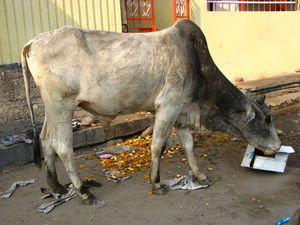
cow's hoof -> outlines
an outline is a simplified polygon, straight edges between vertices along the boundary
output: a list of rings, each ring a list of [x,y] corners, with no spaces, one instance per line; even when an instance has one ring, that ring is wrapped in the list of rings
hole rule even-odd
[[[152,189],[154,190],[152,192],[157,195],[163,195],[168,194],[166,193],[170,190],[169,189],[166,185],[161,184],[159,188]]]
[[[90,186],[97,187],[101,187],[102,185],[102,184],[94,180],[85,180],[84,182],[83,180],[83,185],[87,187],[92,187]]]
[[[209,186],[213,185],[213,181],[209,178],[207,178],[203,180],[198,180],[198,183],[201,185],[205,186]]]
[[[89,193],[88,197],[84,199],[81,200],[82,204],[87,205],[93,205],[96,200],[96,198],[93,194]]]
[[[67,187],[66,189],[63,185],[59,184],[58,185],[54,185],[56,186],[52,188],[54,193],[57,193],[63,195],[67,193],[68,193]]]

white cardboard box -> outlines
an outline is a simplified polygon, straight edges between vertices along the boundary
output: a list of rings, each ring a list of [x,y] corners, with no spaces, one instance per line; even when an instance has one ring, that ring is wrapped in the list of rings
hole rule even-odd
[[[293,148],[290,146],[281,146],[278,152],[273,157],[257,155],[255,153],[255,147],[248,145],[243,159],[241,165],[242,167],[246,167],[255,169],[279,172],[283,173],[285,169],[287,160],[289,155],[290,154],[295,152]]]

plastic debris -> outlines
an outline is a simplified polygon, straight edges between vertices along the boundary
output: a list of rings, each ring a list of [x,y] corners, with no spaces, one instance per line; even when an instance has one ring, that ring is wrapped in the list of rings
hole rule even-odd
[[[93,213],[91,217],[89,219],[90,221],[94,221],[93,220],[96,214],[96,209],[99,208],[104,207],[106,204],[107,203],[103,200],[94,200],[93,205]]]
[[[79,129],[80,129],[81,125],[81,121],[76,119],[73,119],[72,121],[72,125],[73,131],[75,131]]]
[[[299,208],[294,212],[293,216],[288,217],[278,220],[275,224],[275,225],[279,225],[284,224],[288,222],[288,224],[295,225],[300,225],[300,208]]]
[[[175,178],[170,180],[165,180],[160,183],[166,185],[169,189],[174,190],[182,189],[185,190],[194,190],[204,188],[206,188],[210,185],[202,185],[195,181],[193,181],[193,176],[191,171],[190,170],[188,175],[185,175],[179,178]]]
[[[97,199],[93,201],[93,206],[96,208],[101,208],[105,206],[106,204],[107,203],[103,200],[97,200]]]
[[[105,174],[106,178],[111,181],[115,183],[119,183],[124,181],[132,177],[130,175],[126,176],[120,173],[120,171],[106,171]]]
[[[52,210],[57,206],[62,204],[70,200],[75,197],[76,197],[76,194],[74,189],[69,189],[68,193],[63,195],[52,193],[50,193],[41,197],[44,199],[44,198],[53,197],[57,200],[48,203],[44,203],[38,207],[37,211],[40,212],[47,214],[48,213]]]
[[[26,185],[34,183],[37,179],[30,179],[32,180],[24,181],[17,181],[13,183],[7,191],[3,192],[0,193],[0,198],[9,198],[13,193],[16,189],[18,187],[26,186]]]
[[[291,217],[287,217],[279,220],[274,224],[279,225],[286,223],[290,221]]]
[[[4,137],[0,139],[0,142],[6,146],[8,146],[18,143],[22,143],[31,144],[32,142],[32,140],[28,138],[24,135],[10,135],[5,137]]]
[[[99,159],[110,159],[112,156],[112,154],[103,154],[97,157],[101,158]]]

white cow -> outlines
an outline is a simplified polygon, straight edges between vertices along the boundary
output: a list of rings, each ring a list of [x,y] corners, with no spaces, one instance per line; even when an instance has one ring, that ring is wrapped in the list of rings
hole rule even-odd
[[[64,192],[64,187],[58,183],[55,167],[55,155],[57,154],[62,161],[71,180],[84,203],[91,204],[95,198],[82,183],[74,166],[73,151],[73,137],[71,124],[74,108],[78,106],[97,116],[106,117],[109,121],[120,114],[130,113],[143,110],[155,112],[156,118],[154,128],[152,146],[151,181],[154,193],[163,195],[167,189],[159,183],[159,160],[172,127],[175,126],[187,155],[190,167],[195,177],[200,183],[209,184],[209,180],[199,169],[193,154],[193,141],[189,126],[203,125],[212,130],[222,130],[245,139],[253,145],[260,148],[267,154],[272,154],[279,148],[280,142],[271,121],[271,116],[262,99],[255,101],[243,94],[232,85],[217,68],[210,56],[204,35],[199,28],[193,22],[186,20],[181,20],[169,28],[158,32],[150,33],[129,34],[81,29],[67,26],[57,30],[41,34],[26,44],[22,52],[22,63],[26,89],[26,93],[33,125],[36,136],[35,152],[39,152],[31,101],[29,95],[29,79],[31,74],[39,89],[45,106],[45,119],[40,138],[44,154],[48,183],[53,190],[60,193]]]

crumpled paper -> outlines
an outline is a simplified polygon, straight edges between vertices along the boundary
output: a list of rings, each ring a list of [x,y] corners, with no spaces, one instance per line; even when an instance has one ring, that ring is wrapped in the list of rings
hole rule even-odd
[[[26,186],[26,185],[34,183],[37,179],[30,179],[32,180],[24,181],[17,181],[12,184],[9,189],[4,192],[1,192],[0,194],[0,198],[9,198],[13,193],[16,189],[18,187]]]
[[[53,197],[57,200],[48,203],[44,203],[38,207],[37,211],[46,214],[50,212],[52,210],[57,206],[62,204],[70,200],[75,197],[76,197],[76,193],[74,189],[72,188],[67,191],[69,192],[63,195],[50,193],[43,196],[42,195],[42,199],[50,197]]]
[[[206,188],[210,185],[202,185],[195,181],[193,181],[193,176],[191,171],[190,170],[188,175],[181,176],[181,177],[168,180],[161,181],[161,184],[166,185],[169,189],[174,190],[182,189],[185,190],[194,190],[204,188]]]

